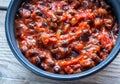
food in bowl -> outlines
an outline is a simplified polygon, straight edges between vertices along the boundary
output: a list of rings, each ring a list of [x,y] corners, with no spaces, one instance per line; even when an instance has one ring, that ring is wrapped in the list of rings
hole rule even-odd
[[[19,47],[21,51],[28,60],[36,66],[46,71],[47,71],[58,74],[70,74],[79,73],[88,70],[102,62],[109,54],[113,48],[116,42],[118,35],[118,25],[115,17],[111,10],[111,7],[104,1],[106,0],[28,0],[24,2],[23,2],[21,6],[16,14],[15,23],[15,34],[18,44]]]

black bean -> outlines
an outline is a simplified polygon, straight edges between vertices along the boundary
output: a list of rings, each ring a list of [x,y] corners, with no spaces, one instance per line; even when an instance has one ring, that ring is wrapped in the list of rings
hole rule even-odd
[[[67,47],[60,47],[59,49],[60,53],[62,53],[66,55],[70,53],[71,52],[71,48]]]
[[[32,23],[29,24],[30,28],[30,29],[34,29],[34,26],[36,26]]]
[[[70,25],[71,27],[71,24],[69,20],[68,19],[65,23]]]
[[[69,42],[67,41],[69,40],[63,40],[62,42],[62,46],[65,47],[67,46]]]
[[[103,1],[100,2],[100,3],[102,7],[108,10],[111,8],[109,5],[108,5]],[[110,9],[110,11],[111,11],[111,10]]]
[[[69,4],[73,2],[73,0],[63,0],[68,3],[69,3]]]
[[[106,49],[104,47],[102,51],[106,53],[110,52]]]
[[[55,55],[55,59],[58,59],[56,60],[61,59],[62,59],[70,54],[71,50],[71,48],[62,47],[58,47],[60,48],[54,49],[51,51],[53,55],[54,57]]]
[[[70,13],[73,17],[75,14],[72,10]]]
[[[99,30],[97,29],[93,32],[98,33],[99,33]]]
[[[26,53],[25,55],[28,57],[32,57],[38,55],[39,54],[39,50],[35,49],[29,49]]]
[[[45,63],[41,63],[41,64],[42,69],[45,65]]]
[[[29,9],[31,5],[30,3],[24,3],[23,7],[27,9]]]
[[[35,13],[40,16],[42,16],[42,14],[41,10],[36,10]]]
[[[63,48],[64,52],[64,53],[68,53],[69,52],[69,48]]]
[[[38,56],[42,59],[45,59],[46,55],[45,54],[41,54]]]
[[[44,27],[47,27],[49,25],[45,22],[43,23]]]
[[[69,8],[68,6],[63,6],[63,10],[67,11]]]
[[[81,5],[79,1],[76,1],[74,7],[74,9],[76,9],[80,7]]]
[[[58,23],[52,22],[50,24],[50,29],[54,30],[55,31],[56,30],[58,26],[57,24]]]
[[[58,25],[60,22],[60,20],[57,20]]]
[[[51,0],[46,0],[50,3],[53,1]]]
[[[102,7],[105,7],[105,5],[108,5],[102,1],[100,3]]]
[[[32,54],[38,54],[40,52],[36,49],[30,49],[30,51],[28,51]]]
[[[47,64],[46,64],[42,62],[41,65],[42,70],[43,69],[47,69],[48,68]]]
[[[43,44],[42,38],[39,38],[38,41],[39,45],[37,46],[41,46],[42,42]]]
[[[91,26],[93,26],[93,21],[90,19],[86,19],[85,22],[86,22]]]
[[[72,50],[72,56],[77,57],[79,54],[77,51]]]
[[[96,0],[97,5],[99,6],[100,4],[100,0]]]
[[[90,2],[95,2],[95,0],[90,0]]]
[[[54,54],[58,54],[58,49],[53,49],[50,51]]]
[[[113,28],[113,32],[114,34],[118,34],[119,32],[118,28],[117,30],[118,26],[116,22],[114,22],[112,28]]]
[[[26,45],[24,45],[19,49],[21,50],[24,55],[27,50],[28,49]]]
[[[88,41],[89,40],[90,32],[87,30],[83,30],[82,33],[82,35],[79,39],[79,40],[84,41]]]
[[[61,10],[57,10],[56,13],[57,15],[61,16],[63,13],[63,11]]]
[[[113,32],[114,34],[118,34],[119,32],[119,30],[114,30]]]
[[[72,3],[74,1],[72,0],[68,0],[68,3]]]
[[[44,6],[46,4],[43,2],[41,2],[38,4]]]
[[[54,71],[57,73],[59,73],[61,68],[59,67],[61,66],[58,65],[54,66]]]
[[[39,57],[37,55],[36,57],[36,64],[39,65],[41,61]]]

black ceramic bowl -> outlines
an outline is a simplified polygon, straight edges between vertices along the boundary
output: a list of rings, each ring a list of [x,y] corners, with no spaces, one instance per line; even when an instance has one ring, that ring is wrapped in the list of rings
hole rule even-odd
[[[61,80],[68,80],[79,79],[84,77],[88,77],[87,76],[96,72],[103,68],[111,62],[112,62],[112,61],[117,55],[119,51],[120,48],[119,44],[120,46],[120,30],[119,32],[119,36],[117,41],[116,44],[111,52],[107,58],[102,62],[98,65],[89,70],[79,73],[75,74],[68,75],[64,75],[56,74],[45,71],[41,69],[40,69],[29,62],[23,55],[19,49],[17,44],[16,41],[14,33],[14,23],[15,15],[22,2],[23,1],[25,0],[11,0],[11,2],[8,8],[8,11],[7,12],[5,25],[6,29],[6,35],[8,43],[12,51],[15,56],[19,61],[22,64],[28,69],[33,72],[41,76],[52,79]],[[114,14],[116,15],[119,26],[120,26],[120,10],[119,12],[120,6],[120,0],[107,0],[110,5],[112,6]]]

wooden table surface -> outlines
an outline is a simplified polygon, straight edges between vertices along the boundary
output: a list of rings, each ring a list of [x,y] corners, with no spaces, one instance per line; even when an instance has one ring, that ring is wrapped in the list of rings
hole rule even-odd
[[[86,78],[73,81],[57,81],[44,78],[36,75],[28,70],[22,65],[18,62],[18,61],[14,56],[11,51],[8,45],[5,34],[5,19],[6,11],[5,9],[7,8],[10,1],[11,0],[0,0],[0,84],[69,84],[67,83],[71,84],[75,83],[73,84],[120,84],[120,53],[117,57],[112,63],[105,68],[99,72]]]

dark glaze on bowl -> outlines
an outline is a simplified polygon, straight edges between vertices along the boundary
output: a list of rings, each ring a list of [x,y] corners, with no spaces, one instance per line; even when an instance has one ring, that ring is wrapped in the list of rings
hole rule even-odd
[[[119,37],[118,39],[115,46],[111,52],[105,60],[96,66],[93,67],[93,68],[86,71],[80,73],[74,74],[67,76],[69,75],[64,75],[56,74],[48,72],[45,71],[36,67],[29,62],[23,55],[20,51],[18,47],[17,46],[15,39],[14,30],[14,23],[15,15],[18,9],[22,2],[23,1],[19,0],[15,3],[14,1],[11,1],[11,5],[9,7],[8,12],[6,18],[6,34],[10,47],[15,55],[22,64],[30,70],[37,74],[48,78],[62,80],[67,80],[81,78],[91,74],[99,70],[104,67],[112,61],[116,56],[119,50]],[[118,12],[119,8],[118,2],[120,1],[115,2],[114,0],[108,0],[109,2],[112,6],[113,9],[114,7],[114,12],[117,18],[118,23],[119,23],[119,19],[120,19],[118,15],[120,14],[119,10]]]

